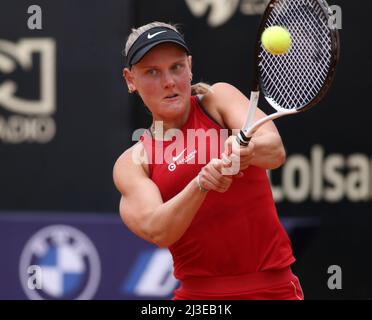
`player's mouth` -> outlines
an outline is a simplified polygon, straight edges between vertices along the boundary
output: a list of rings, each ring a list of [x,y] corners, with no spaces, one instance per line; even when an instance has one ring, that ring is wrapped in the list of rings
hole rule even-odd
[[[166,96],[165,96],[164,100],[166,100],[168,102],[176,101],[178,99],[179,95],[177,94],[170,94]]]

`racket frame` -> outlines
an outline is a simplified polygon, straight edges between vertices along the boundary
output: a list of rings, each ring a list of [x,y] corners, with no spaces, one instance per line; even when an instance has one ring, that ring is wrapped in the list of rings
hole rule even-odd
[[[318,93],[309,103],[301,107],[287,110],[285,109],[277,110],[273,102],[270,102],[270,99],[265,97],[268,103],[278,111],[261,119],[254,124],[253,122],[257,107],[262,86],[260,77],[259,76],[258,67],[260,63],[261,36],[265,28],[268,18],[275,7],[275,3],[281,0],[271,0],[268,4],[262,17],[260,23],[256,38],[256,44],[254,52],[254,59],[249,107],[245,124],[236,137],[238,144],[242,147],[247,147],[253,135],[257,129],[267,122],[287,115],[299,113],[309,109],[319,103],[329,89],[334,79],[337,64],[339,60],[340,50],[340,44],[339,33],[336,28],[330,29],[331,35],[331,64],[325,81]],[[324,14],[327,16],[331,16],[331,10],[328,4],[325,0],[315,0],[323,10]]]

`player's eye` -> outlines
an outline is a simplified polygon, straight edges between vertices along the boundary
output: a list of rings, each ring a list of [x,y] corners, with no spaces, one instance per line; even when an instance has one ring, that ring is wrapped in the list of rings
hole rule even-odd
[[[158,73],[156,69],[148,69],[146,72],[146,74],[153,76],[157,75],[157,73]]]
[[[180,63],[178,63],[174,65],[173,64],[172,69],[174,71],[181,71],[184,67],[184,65]]]

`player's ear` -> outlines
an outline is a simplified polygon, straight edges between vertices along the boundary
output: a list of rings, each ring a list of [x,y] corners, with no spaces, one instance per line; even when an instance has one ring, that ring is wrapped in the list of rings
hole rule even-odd
[[[186,58],[188,59],[188,64],[191,71],[192,69],[192,56],[190,55]]]
[[[124,68],[123,71],[123,76],[126,82],[128,88],[128,92],[131,93],[135,92],[136,91],[136,87],[134,83],[134,77],[132,71],[128,68]]]
[[[188,59],[187,57],[190,73],[190,81],[192,81],[192,56],[190,55],[189,54]]]

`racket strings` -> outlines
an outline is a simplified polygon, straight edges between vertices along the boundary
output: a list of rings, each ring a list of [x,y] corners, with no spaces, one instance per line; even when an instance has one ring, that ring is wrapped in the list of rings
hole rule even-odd
[[[306,37],[308,41],[297,42],[299,46],[300,52],[304,52],[307,54],[297,54],[297,58],[294,65],[295,69],[300,69],[304,71],[301,73],[296,72],[295,79],[297,84],[301,84],[304,86],[293,87],[298,90],[293,92],[299,99],[295,103],[301,102],[301,99],[306,99],[307,96],[306,91],[311,95],[309,96],[316,94],[318,91],[316,86],[321,86],[320,80],[316,73],[316,72],[320,71],[312,67],[312,62],[311,58],[320,56],[318,50],[316,51],[316,47],[308,44],[316,44],[320,41],[314,37],[311,40],[311,33],[310,36],[310,40],[307,33],[306,35],[301,34],[302,37]],[[305,25],[303,30],[301,28],[298,24],[293,24],[296,29],[295,35],[303,32],[314,26]],[[313,20],[308,18],[306,21],[306,16],[304,16],[304,10],[298,10],[297,12],[299,16],[301,21],[311,22]],[[306,81],[308,79],[312,79],[315,81],[313,83]]]
[[[306,55],[298,55],[294,65],[295,69],[300,69],[304,72],[300,73],[296,72],[295,79],[297,84],[302,84],[302,87],[293,87],[301,92],[293,92],[300,98],[306,98],[306,91],[309,91],[310,95],[318,93],[316,86],[321,86],[323,84],[319,81],[319,77],[317,77],[315,71],[320,71],[313,68],[314,67],[309,68],[312,64],[311,58],[316,58],[316,60],[319,60],[319,50],[314,51],[314,45],[309,46],[308,43],[316,45],[319,41],[319,37],[316,39],[308,39],[311,41],[303,42],[305,41],[297,42],[299,46],[301,52],[306,52]],[[297,13],[297,18],[299,17],[300,21],[305,22],[310,22],[314,21],[314,16],[310,17],[313,19],[306,19],[304,12],[309,12],[309,10],[304,11],[304,8],[299,7],[299,10],[293,11],[288,11]],[[310,27],[311,29],[316,30],[313,25],[300,26],[296,23],[292,24],[296,29],[295,35],[301,32],[301,36],[304,37],[303,30],[307,31]],[[315,80],[313,86],[305,79],[311,79]],[[293,16],[285,20],[293,21]],[[314,33],[309,35],[313,35],[318,36]],[[291,71],[287,68],[286,72]],[[291,8],[286,8],[287,10],[291,10]],[[324,78],[327,74],[323,74]],[[301,29],[302,26],[305,29]]]
[[[324,12],[319,3],[312,0],[279,0],[276,3],[267,20],[266,27],[277,25],[286,27],[289,31],[291,35],[292,43],[291,49],[288,54],[276,56],[267,53],[261,45],[259,68],[261,87],[265,96],[275,109],[299,109],[305,106],[316,97],[326,81],[332,61],[332,45],[331,34],[328,24],[328,17]]]

